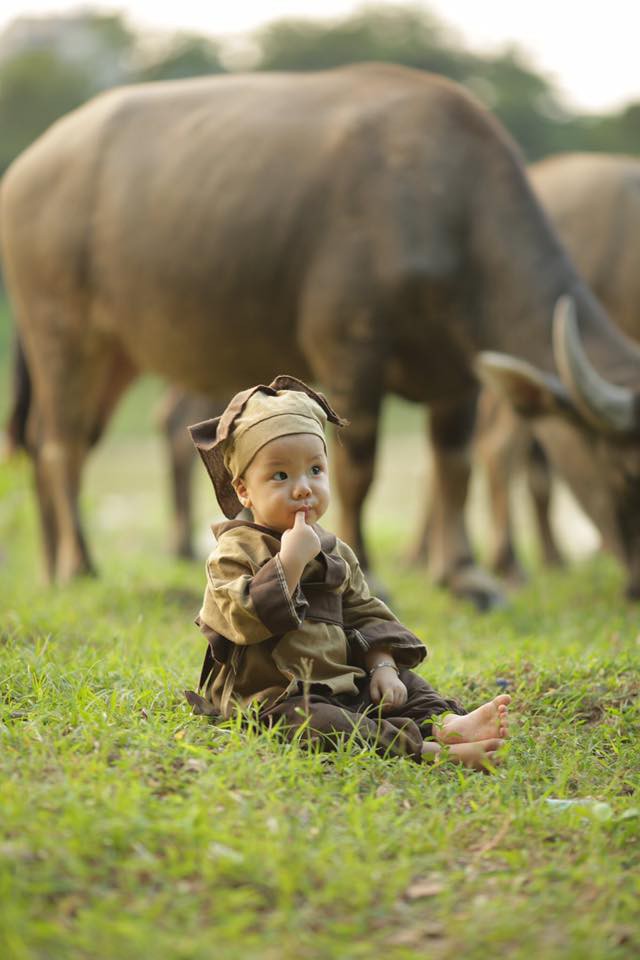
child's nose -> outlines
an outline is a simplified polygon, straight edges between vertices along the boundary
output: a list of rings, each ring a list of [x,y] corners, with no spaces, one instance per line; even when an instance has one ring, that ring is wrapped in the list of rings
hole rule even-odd
[[[311,489],[308,479],[305,477],[301,477],[296,482],[294,489],[294,497],[297,499],[301,499],[310,495]]]

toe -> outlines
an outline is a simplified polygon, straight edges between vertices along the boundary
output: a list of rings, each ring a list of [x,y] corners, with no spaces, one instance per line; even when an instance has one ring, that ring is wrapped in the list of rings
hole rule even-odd
[[[488,765],[492,767],[496,767],[501,764],[501,760],[500,756],[496,753],[487,754],[485,762]],[[489,773],[491,771],[485,767],[485,772]]]
[[[494,703],[499,707],[508,705],[511,701],[512,697],[508,694],[501,694],[494,698]]]

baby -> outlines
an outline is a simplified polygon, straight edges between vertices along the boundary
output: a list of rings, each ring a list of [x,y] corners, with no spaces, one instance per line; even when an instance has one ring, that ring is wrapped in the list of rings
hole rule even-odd
[[[496,762],[496,754],[507,733],[508,695],[502,694],[468,714],[455,700],[444,698],[413,670],[427,655],[423,643],[400,622],[382,601],[371,595],[355,554],[347,545],[318,525],[329,504],[330,490],[324,429],[327,421],[345,426],[323,396],[293,377],[279,375],[270,386],[259,385],[236,395],[220,417],[191,426],[191,435],[212,480],[219,504],[229,520],[213,526],[217,545],[207,562],[207,585],[197,623],[209,642],[199,686],[204,695],[185,692],[195,712],[226,717],[252,706],[260,722],[278,726],[287,737],[297,735],[331,750],[339,737],[354,735],[382,754],[408,756],[418,761],[452,759],[478,770]],[[244,509],[251,511],[254,520],[235,519]]]

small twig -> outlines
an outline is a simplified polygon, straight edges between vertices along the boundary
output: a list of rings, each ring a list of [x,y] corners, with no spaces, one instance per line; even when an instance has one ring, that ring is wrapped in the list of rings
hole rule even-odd
[[[469,865],[472,868],[484,855],[492,850],[499,845],[506,835],[513,821],[513,816],[508,816],[497,833],[489,840],[477,849]]]

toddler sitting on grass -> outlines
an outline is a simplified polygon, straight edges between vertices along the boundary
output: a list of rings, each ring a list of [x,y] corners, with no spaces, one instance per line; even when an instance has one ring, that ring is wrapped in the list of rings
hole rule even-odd
[[[330,750],[340,737],[355,735],[383,755],[406,755],[417,761],[451,759],[478,770],[494,764],[507,732],[508,694],[502,694],[469,713],[456,701],[442,696],[412,670],[427,656],[423,643],[400,623],[388,607],[370,593],[358,562],[349,546],[318,525],[329,504],[330,493],[324,428],[327,421],[344,426],[324,397],[293,377],[280,376],[269,386],[258,385],[236,395],[221,416],[192,426],[190,432],[214,485],[218,501],[228,521],[213,526],[217,545],[207,562],[207,583],[197,623],[209,642],[199,686],[204,696],[189,691],[185,694],[196,712],[226,717],[252,706],[260,723],[278,726],[286,736],[301,736]],[[252,511],[253,521],[235,519],[244,507]]]

